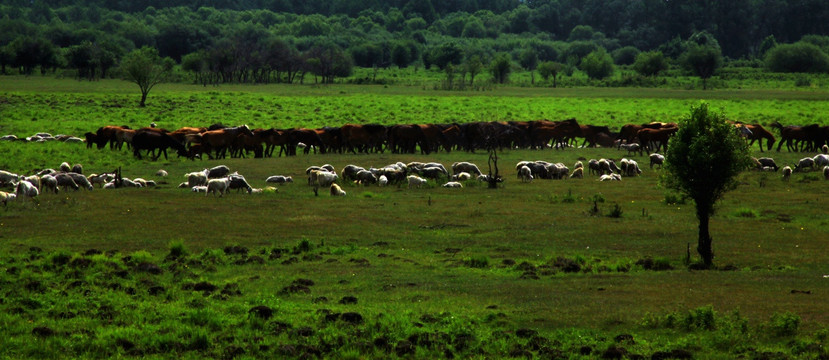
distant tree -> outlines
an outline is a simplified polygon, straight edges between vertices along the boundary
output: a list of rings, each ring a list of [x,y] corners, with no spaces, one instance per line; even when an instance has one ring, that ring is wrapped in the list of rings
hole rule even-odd
[[[791,44],[782,44],[772,48],[766,53],[765,60],[765,65],[771,71],[778,72],[824,73],[829,72],[829,56],[825,53],[817,46],[813,44],[800,41],[802,42]]]
[[[557,79],[558,75],[562,72],[563,67],[564,66],[560,63],[549,61],[545,61],[538,65],[538,70],[543,79],[546,81],[551,77],[553,78],[553,88],[557,87]]]
[[[578,25],[572,29],[568,38],[568,42],[579,41],[589,41],[593,39],[595,32],[591,26],[587,25]]]
[[[384,62],[383,57],[383,49],[377,44],[371,42],[367,42],[351,48],[349,51],[353,59],[356,66],[368,68],[381,66]]]
[[[409,32],[413,32],[419,30],[424,30],[428,27],[428,23],[421,17],[415,17],[409,19],[405,21],[405,27]]]
[[[15,56],[13,51],[10,46],[6,45],[7,46],[0,46],[0,75],[6,75],[6,67],[14,64]]]
[[[614,70],[613,60],[605,50],[600,48],[600,49],[593,52],[584,57],[579,66],[579,68],[587,74],[590,79],[603,79],[613,74]]]
[[[533,48],[529,48],[522,51],[519,56],[519,62],[524,69],[530,71],[531,75],[531,83],[534,84],[534,73],[537,67],[538,63],[538,57],[536,52]]]
[[[771,49],[778,45],[774,35],[769,35],[762,41],[758,49],[758,54],[762,57]]]
[[[77,79],[95,80],[96,76],[96,70],[98,66],[94,53],[95,51],[94,46],[91,42],[87,41],[79,45],[75,45],[65,49],[64,56],[69,67],[77,70]]]
[[[736,176],[750,165],[751,161],[747,144],[739,135],[733,126],[728,123],[724,114],[710,112],[707,104],[703,103],[698,106],[692,107],[689,116],[680,121],[678,132],[670,139],[666,156],[665,171],[661,180],[666,186],[677,190],[693,199],[696,207],[696,215],[699,221],[698,245],[697,249],[705,267],[712,267],[714,254],[712,248],[712,241],[709,230],[709,219],[714,213],[716,202],[722,198],[725,193],[735,188],[738,184]]]
[[[162,58],[158,53],[157,49],[149,47],[145,47],[133,51],[124,57],[121,62],[120,68],[123,79],[137,84],[142,94],[139,106],[144,107],[148,93],[154,86],[162,82],[166,81],[174,66],[174,61],[168,57]]]
[[[486,30],[482,21],[475,17],[470,17],[468,21],[464,25],[462,33],[462,37],[467,38],[482,38],[486,37]]]
[[[470,78],[470,86],[474,86],[474,79],[483,69],[483,64],[481,60],[480,56],[474,55],[467,57],[463,64],[463,71],[468,74],[469,74]]]
[[[626,46],[621,48],[614,50],[611,55],[615,64],[620,65],[632,65],[636,61],[636,57],[640,54],[640,50],[632,46]]]
[[[460,47],[459,47],[454,43],[448,42],[442,44],[438,47],[432,48],[428,55],[428,63],[436,65],[442,70],[446,67],[447,64],[459,65],[463,58],[463,53]]]
[[[508,82],[510,74],[512,70],[512,65],[511,60],[508,54],[502,53],[497,56],[490,64],[490,72],[492,75],[495,82],[500,84],[504,84]]]
[[[589,41],[576,41],[568,44],[567,48],[561,54],[560,61],[565,62],[569,65],[578,65],[582,60],[586,56],[592,52],[598,50],[600,47],[596,43]]]
[[[703,90],[707,89],[706,80],[711,77],[722,64],[722,56],[719,47],[704,45],[698,45],[693,43],[689,44],[688,49],[683,55],[681,61],[685,68],[689,70],[694,74],[702,79],[703,83]]]
[[[21,68],[22,74],[31,75],[35,68],[39,66],[42,74],[46,73],[48,69],[58,66],[58,53],[56,48],[53,44],[43,37],[26,36],[15,39],[9,45],[15,55],[15,65]]]
[[[338,46],[334,43],[315,46],[306,53],[307,63],[311,72],[322,78],[322,82],[330,84],[334,82],[335,77],[342,77],[351,76],[353,69],[353,62],[350,56],[346,53]]]
[[[638,54],[633,65],[634,70],[641,75],[646,76],[653,76],[657,75],[668,68],[668,62],[661,52],[657,51],[652,51],[650,52],[645,52]]]

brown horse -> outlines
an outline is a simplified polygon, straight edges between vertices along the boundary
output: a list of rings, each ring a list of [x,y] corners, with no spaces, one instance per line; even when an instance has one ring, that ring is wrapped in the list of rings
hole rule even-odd
[[[187,149],[173,137],[165,133],[150,131],[138,131],[132,140],[133,155],[139,159],[142,159],[140,152],[140,150],[145,150],[154,153],[158,150],[158,153],[153,155],[152,160],[157,160],[163,152],[166,160],[167,158],[167,154],[166,149],[171,147],[177,150],[178,155],[188,157]]]
[[[117,142],[116,134],[119,130],[126,129],[131,129],[127,126],[104,126],[99,128],[96,132],[95,141],[98,149],[102,149],[109,142],[110,150],[114,149]]]
[[[762,139],[767,139],[767,149],[770,150],[772,149],[773,145],[776,140],[772,133],[767,130],[759,124],[735,124],[735,127],[742,128],[746,129],[748,131],[741,131],[741,135],[743,133],[746,140],[750,140],[749,147],[752,146],[755,141],[758,141],[758,145],[762,153],[763,151]]]
[[[819,137],[820,129],[819,125],[815,124],[804,126],[784,126],[777,121],[771,124],[771,128],[777,128],[781,134],[781,138],[778,144],[777,150],[778,152],[785,141],[788,151],[798,151],[809,150],[813,148]],[[798,150],[798,144],[800,149]]]
[[[200,135],[201,141],[195,141],[202,144],[204,153],[207,153],[210,158],[213,158],[210,152],[215,150],[216,158],[222,158],[226,157],[227,149],[232,146],[239,134],[245,134],[253,137],[253,133],[247,125],[243,125],[243,126],[207,131]]]
[[[669,138],[678,131],[678,127],[669,127],[660,129],[644,128],[637,133],[639,144],[650,152],[658,152],[662,147],[666,152]],[[655,148],[651,146],[655,144]]]

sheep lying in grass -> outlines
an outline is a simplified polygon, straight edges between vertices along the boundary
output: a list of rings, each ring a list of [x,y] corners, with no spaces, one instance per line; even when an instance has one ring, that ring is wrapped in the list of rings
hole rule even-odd
[[[164,177],[168,176],[168,172],[162,169],[161,169],[156,172],[156,176]]]
[[[408,184],[408,188],[412,188],[412,186],[418,187],[419,189],[422,185],[427,183],[427,180],[416,175],[409,175],[408,177],[407,175]]]
[[[333,196],[346,196],[346,191],[343,190],[340,186],[335,183],[332,183],[330,187],[330,195]]]
[[[101,188],[102,186],[108,182],[113,180],[115,175],[107,173],[102,173],[104,174],[90,174],[87,178],[88,181],[92,184],[99,184]]]
[[[617,174],[612,174],[608,175],[606,174],[607,175],[602,175],[599,179],[599,181],[621,181],[622,179],[621,175]]]
[[[206,193],[208,189],[207,186],[193,186],[191,189],[192,192],[197,193]]]
[[[451,180],[460,181],[465,181],[471,179],[472,175],[470,173],[461,171],[463,172],[461,172],[457,173],[451,177],[453,179]]]
[[[275,175],[271,176],[266,179],[266,182],[271,183],[282,184],[289,183],[293,183],[293,180],[291,176]]]
[[[456,182],[452,181],[454,182],[448,182],[442,185],[442,187],[447,188],[463,188],[463,186],[460,182]]]
[[[784,180],[789,180],[790,176],[791,176],[793,171],[791,167],[790,166],[786,166],[782,169],[783,179]]]

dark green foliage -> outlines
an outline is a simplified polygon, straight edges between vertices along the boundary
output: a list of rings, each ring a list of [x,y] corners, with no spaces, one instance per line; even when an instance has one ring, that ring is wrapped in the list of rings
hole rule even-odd
[[[829,56],[821,48],[814,44],[801,41],[794,44],[786,44],[778,45],[772,48],[766,53],[765,60],[766,67],[771,71],[778,72],[829,73]]]
[[[784,313],[775,313],[771,318],[769,325],[771,331],[777,336],[793,336],[797,334],[801,321],[800,316],[789,312]]]
[[[353,69],[353,62],[350,56],[337,45],[332,43],[312,47],[306,55],[308,58],[307,62],[312,72],[321,78],[323,83],[333,83],[336,77],[342,77],[351,76]]]
[[[713,254],[708,227],[709,218],[714,212],[714,206],[726,193],[737,186],[736,176],[749,166],[751,162],[746,142],[742,140],[732,126],[725,121],[726,117],[721,113],[710,112],[707,103],[692,107],[690,115],[679,122],[679,130],[669,141],[662,182],[667,186],[695,200],[697,218],[700,222],[698,251],[707,267],[713,265]]]
[[[706,80],[712,76],[722,65],[722,55],[718,46],[702,45],[698,45],[694,43],[690,43],[687,50],[682,56],[681,62],[685,68],[703,80],[703,89],[706,89]]]
[[[507,83],[509,80],[509,76],[512,71],[512,64],[509,54],[502,53],[497,56],[490,64],[489,68],[494,82],[501,84]]]
[[[169,58],[162,58],[155,48],[145,47],[134,51],[127,55],[122,61],[120,69],[123,79],[135,83],[139,86],[142,95],[139,104],[140,107],[144,107],[148,93],[154,86],[162,82],[166,81],[173,67],[173,61]]]
[[[463,53],[460,47],[454,43],[443,43],[441,45],[431,49],[428,53],[424,55],[424,62],[428,68],[430,64],[436,66],[443,71],[447,65],[450,64],[456,65],[460,64],[463,58]]]
[[[560,63],[549,61],[545,61],[538,65],[538,69],[539,73],[546,82],[551,76],[553,79],[553,87],[557,87],[557,79],[563,68],[563,65]]]
[[[657,51],[652,51],[650,52],[644,52],[637,55],[633,67],[638,74],[645,76],[655,76],[668,69],[668,62],[661,52]]]
[[[614,50],[612,53],[613,60],[615,64],[620,65],[632,65],[636,61],[638,56],[640,53],[639,49],[631,46],[627,46]]]
[[[612,58],[605,50],[601,48],[592,52],[582,59],[581,63],[579,64],[579,68],[587,74],[590,79],[603,79],[612,75],[615,69]]]

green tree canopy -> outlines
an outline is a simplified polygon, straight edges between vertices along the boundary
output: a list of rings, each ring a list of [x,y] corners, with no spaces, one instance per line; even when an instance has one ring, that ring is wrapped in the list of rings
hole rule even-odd
[[[613,60],[609,54],[604,49],[600,48],[600,49],[592,52],[585,57],[584,57],[579,66],[579,68],[587,74],[590,79],[603,79],[608,77],[613,74],[614,70]]]
[[[143,47],[132,52],[125,56],[121,63],[120,69],[123,79],[137,84],[140,88],[142,95],[139,106],[144,107],[148,93],[154,86],[162,82],[166,81],[174,65],[174,61],[168,57],[162,58],[158,53],[157,49],[149,47]]]
[[[657,75],[668,68],[668,64],[667,60],[660,51],[653,51],[649,52],[645,52],[638,54],[633,65],[634,70],[641,75],[646,76],[653,76]]]
[[[817,46],[813,44],[802,41],[794,44],[786,44],[778,45],[772,48],[766,53],[765,62],[766,67],[771,71],[778,72],[829,73],[829,56],[825,53]]]
[[[718,46],[700,45],[692,42],[688,45],[688,49],[683,55],[681,61],[684,67],[703,80],[703,89],[707,89],[706,80],[711,77],[722,64],[722,55]]]
[[[736,177],[740,172],[748,168],[751,162],[747,144],[739,135],[733,126],[727,122],[724,114],[710,111],[707,103],[692,107],[689,116],[679,121],[679,129],[669,141],[665,164],[665,171],[661,179],[663,184],[688,196],[694,200],[696,208],[696,215],[699,221],[698,245],[697,249],[706,267],[712,266],[714,254],[712,248],[712,240],[709,233],[709,219],[714,213],[716,202],[722,198],[725,193],[735,188],[738,184]]]

